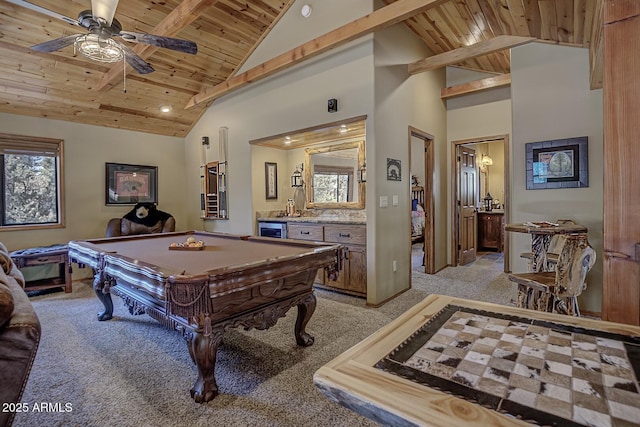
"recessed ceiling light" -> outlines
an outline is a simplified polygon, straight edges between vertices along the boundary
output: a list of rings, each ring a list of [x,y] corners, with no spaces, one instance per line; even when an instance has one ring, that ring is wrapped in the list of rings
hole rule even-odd
[[[306,18],[307,18],[311,15],[312,11],[312,9],[310,5],[306,4],[302,6],[301,11],[301,15]]]
[[[169,106],[161,106],[160,108],[161,112],[166,113],[170,112],[173,109]]]

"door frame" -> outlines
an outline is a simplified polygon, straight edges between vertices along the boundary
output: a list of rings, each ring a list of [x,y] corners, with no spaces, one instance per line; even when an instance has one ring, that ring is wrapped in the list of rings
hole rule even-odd
[[[408,126],[408,139],[409,165],[411,165],[412,137],[423,140],[424,146],[424,163],[425,177],[424,190],[425,230],[424,235],[425,269],[425,273],[431,274],[435,274],[435,263],[434,252],[435,244],[433,186],[435,169],[434,168],[434,162],[435,148],[434,143],[435,137],[428,133],[420,130],[412,126]],[[411,261],[411,239],[409,239],[409,258]],[[408,194],[411,194],[411,188],[408,188]],[[411,209],[408,214],[411,215]],[[409,220],[411,224],[411,216]]]
[[[503,140],[504,164],[504,199],[502,202],[505,207],[504,212],[505,224],[510,222],[510,170],[509,134],[482,137],[478,137],[464,140],[451,141],[451,163],[450,167],[451,175],[451,203],[450,207],[451,225],[452,232],[450,241],[451,245],[451,265],[455,267],[459,261],[459,254],[457,249],[459,244],[458,235],[459,228],[458,207],[458,194],[459,184],[458,180],[459,164],[457,157],[458,146],[476,144],[499,140]],[[510,272],[509,240],[508,236],[505,232],[504,239],[504,272]]]

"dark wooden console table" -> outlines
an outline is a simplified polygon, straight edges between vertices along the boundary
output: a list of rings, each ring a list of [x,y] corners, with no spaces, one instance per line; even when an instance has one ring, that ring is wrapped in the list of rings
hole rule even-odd
[[[56,264],[59,266],[59,275],[56,277],[36,280],[25,282],[25,292],[29,291],[42,290],[53,288],[63,287],[66,293],[72,292],[72,286],[70,266],[68,259],[68,249],[67,245],[52,245],[54,246],[30,248],[11,252],[10,256],[17,267],[20,268]]]

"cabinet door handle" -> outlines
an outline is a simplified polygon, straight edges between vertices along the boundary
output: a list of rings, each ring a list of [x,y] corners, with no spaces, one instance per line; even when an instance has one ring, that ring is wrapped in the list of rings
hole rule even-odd
[[[339,233],[339,237],[350,238],[350,233]]]
[[[304,235],[308,235],[311,233],[308,231],[300,231],[300,234]]]

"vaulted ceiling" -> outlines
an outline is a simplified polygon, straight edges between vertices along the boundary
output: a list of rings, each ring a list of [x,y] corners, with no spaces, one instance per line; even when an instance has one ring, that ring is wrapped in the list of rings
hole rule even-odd
[[[452,64],[505,76],[510,72],[509,47],[535,40],[591,49],[591,84],[594,88],[602,85],[600,45],[602,0],[382,0],[386,5],[367,16],[316,39],[313,47],[300,39],[300,47],[243,73],[237,73],[249,56],[288,10],[299,14],[300,4],[293,6],[294,0],[120,0],[115,16],[125,30],[169,36],[195,41],[199,52],[195,55],[137,44],[129,45],[156,70],[151,74],[139,74],[126,66],[126,93],[123,63],[109,64],[92,61],[74,53],[73,46],[49,53],[30,50],[32,45],[84,31],[59,19],[0,0],[0,112],[55,119],[181,137],[185,136],[207,108],[216,98],[356,38],[398,22],[404,22],[435,55],[407,66],[412,74]],[[27,0],[32,3],[73,19],[83,10],[91,9],[91,0]],[[172,109],[166,113],[159,111],[164,105]]]

